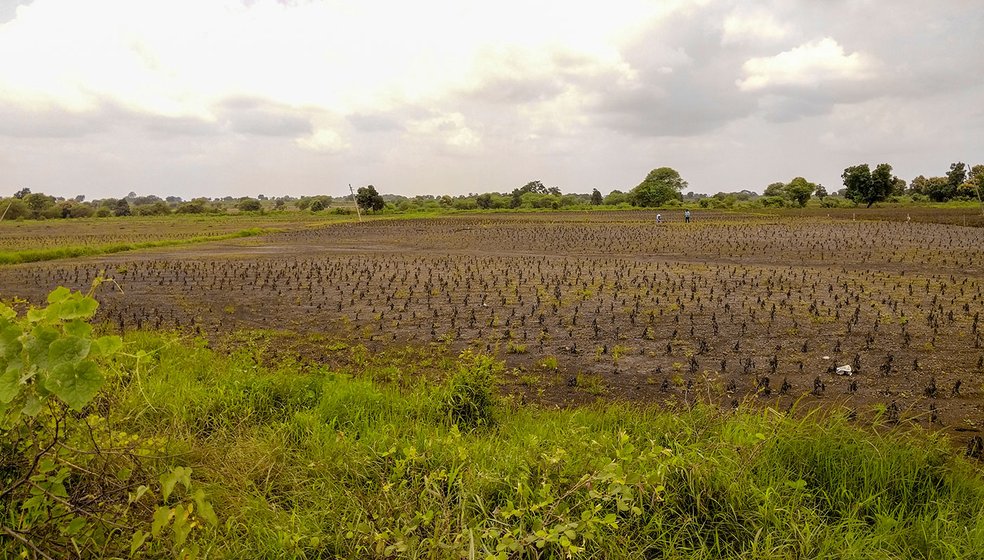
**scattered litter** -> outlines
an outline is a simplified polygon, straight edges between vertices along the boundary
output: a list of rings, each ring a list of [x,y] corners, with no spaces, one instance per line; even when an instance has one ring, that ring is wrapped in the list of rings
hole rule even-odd
[[[822,359],[825,360],[829,360],[830,358],[830,356],[822,356]]]
[[[836,374],[841,375],[853,376],[853,370],[851,365],[844,365],[836,368]]]

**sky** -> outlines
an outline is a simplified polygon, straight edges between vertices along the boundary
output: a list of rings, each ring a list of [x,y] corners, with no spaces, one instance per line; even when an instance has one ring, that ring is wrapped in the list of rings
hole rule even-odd
[[[677,169],[695,193],[755,189],[799,175],[837,191],[845,166],[889,162],[900,177],[944,175],[951,162],[984,163],[984,4],[978,0],[767,0],[567,1],[374,0],[286,1],[264,0],[0,0],[0,196],[25,188],[58,196],[119,197],[131,192],[183,197],[341,195],[351,186],[374,184],[379,192],[408,195],[507,192],[534,179],[567,192],[630,190],[657,166]]]

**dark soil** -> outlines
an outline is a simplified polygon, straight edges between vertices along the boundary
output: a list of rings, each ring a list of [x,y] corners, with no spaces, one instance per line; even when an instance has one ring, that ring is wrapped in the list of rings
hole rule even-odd
[[[2,268],[0,274],[3,297],[20,296],[38,302],[57,284],[84,289],[103,268],[123,290],[104,289],[99,317],[113,328],[177,328],[226,333],[242,329],[273,329],[351,339],[374,350],[408,344],[496,352],[510,368],[507,389],[526,401],[570,406],[603,398],[676,404],[710,401],[729,406],[751,401],[783,409],[841,404],[885,421],[947,428],[962,443],[979,434],[984,424],[984,343],[978,321],[984,305],[984,229],[909,221],[881,221],[696,214],[692,224],[664,211],[668,223],[656,226],[653,212],[474,215],[453,218],[366,222],[189,247]],[[835,375],[834,368],[851,364],[854,376]]]

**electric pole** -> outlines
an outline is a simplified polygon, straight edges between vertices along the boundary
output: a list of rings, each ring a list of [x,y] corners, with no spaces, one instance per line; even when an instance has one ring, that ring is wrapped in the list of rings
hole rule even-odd
[[[350,192],[352,196],[355,203],[356,208],[358,217],[360,224],[362,221],[361,216],[361,212],[357,201],[356,196],[352,187],[349,183]]]

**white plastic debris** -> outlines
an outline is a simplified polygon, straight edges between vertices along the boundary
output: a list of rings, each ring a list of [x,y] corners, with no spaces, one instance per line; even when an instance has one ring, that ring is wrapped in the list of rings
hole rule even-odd
[[[841,375],[853,376],[853,370],[851,365],[844,365],[836,368],[836,374]]]
[[[825,360],[829,360],[830,358],[830,356],[822,356],[822,359]]]

